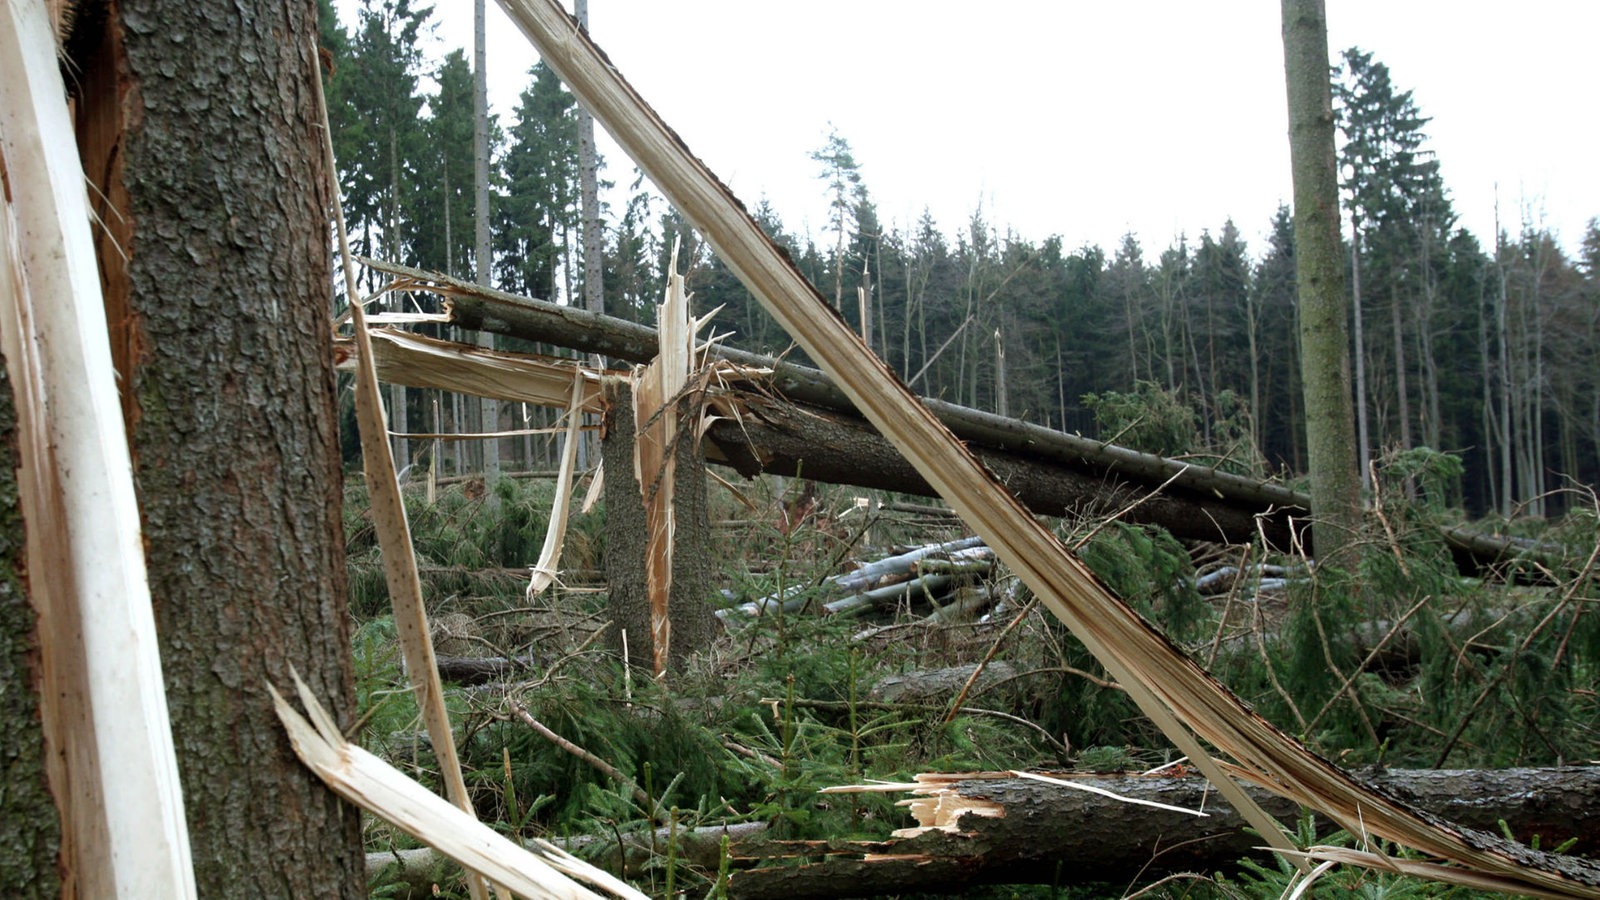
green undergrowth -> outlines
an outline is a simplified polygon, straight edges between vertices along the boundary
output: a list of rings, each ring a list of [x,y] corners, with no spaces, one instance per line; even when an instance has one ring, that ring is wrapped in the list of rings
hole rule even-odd
[[[820,793],[826,787],[908,779],[916,773],[1033,768],[1134,772],[1172,761],[1174,753],[1086,650],[1002,569],[987,580],[1007,606],[989,621],[930,626],[905,616],[875,624],[805,611],[768,615],[731,630],[665,684],[623,669],[606,639],[604,593],[565,583],[531,601],[508,570],[530,565],[542,547],[551,483],[505,480],[497,491],[498,507],[453,485],[430,503],[418,492],[407,494],[408,512],[439,646],[456,641],[462,655],[533,655],[538,663],[510,688],[448,690],[463,765],[479,816],[514,838],[620,835],[670,821],[675,828],[762,821],[774,837],[815,840],[883,837],[911,823],[892,793]],[[1194,588],[1194,552],[1160,529],[1116,523],[1058,528],[1098,579],[1268,719],[1344,765],[1487,767],[1585,761],[1599,743],[1600,631],[1588,581],[1554,578],[1505,584],[1460,574],[1436,527],[1448,514],[1447,492],[1430,480],[1449,464],[1421,456],[1392,471],[1353,570],[1321,569],[1269,591],[1244,583],[1225,596],[1202,597]],[[886,555],[892,546],[952,538],[956,530],[879,517],[844,491],[799,502],[795,482],[736,498],[718,489],[711,504],[726,594],[742,600],[788,592],[822,601],[819,583],[849,560]],[[351,489],[347,513],[361,742],[426,784],[437,785],[436,766],[401,671],[372,528],[360,489]],[[894,703],[878,701],[873,689],[891,675],[975,663],[990,655],[1016,673],[1003,684],[976,691],[952,714],[952,695]],[[652,895],[717,896],[718,872],[685,863],[668,842],[625,874]],[[1221,879],[1178,880],[1152,891],[1167,896],[1267,897],[1284,892],[1287,875],[1259,865]],[[1323,876],[1315,896],[1436,896],[1449,890],[1349,871]],[[601,570],[603,509],[574,517],[563,570]],[[1539,537],[1575,548],[1567,570],[1583,572],[1582,542],[1596,542],[1596,516],[1577,512]],[[535,732],[522,713],[616,769],[615,778]],[[985,897],[1100,896],[1091,891],[1024,887],[997,889]],[[369,848],[406,847],[410,840],[382,824],[368,825]],[[446,881],[441,896],[466,896]],[[798,516],[777,525],[779,507]]]

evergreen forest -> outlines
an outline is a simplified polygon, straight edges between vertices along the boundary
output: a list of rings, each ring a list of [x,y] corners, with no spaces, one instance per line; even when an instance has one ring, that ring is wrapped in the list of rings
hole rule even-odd
[[[1297,341],[1293,238],[1288,208],[1260,211],[1269,224],[1265,246],[1248,246],[1231,219],[1157,247],[1130,233],[1116,247],[1066,247],[1059,238],[1020,235],[975,210],[966,222],[936,222],[926,213],[911,228],[885,226],[845,134],[809,151],[830,210],[823,234],[788,232],[780,211],[761,202],[754,216],[888,364],[922,394],[1068,431],[1113,438],[1150,452],[1207,454],[1242,473],[1291,477],[1305,471]],[[1480,236],[1460,228],[1427,138],[1427,115],[1382,62],[1354,47],[1341,55],[1334,78],[1348,277],[1357,301],[1355,373],[1363,463],[1422,446],[1460,458],[1460,474],[1448,487],[1448,504],[1472,517],[1561,514],[1561,487],[1600,481],[1600,368],[1600,227],[1591,221],[1575,257],[1556,236],[1527,223]],[[340,173],[356,252],[475,280],[471,69],[460,50],[433,62],[426,52],[431,9],[405,0],[371,0],[348,34],[324,6],[324,42],[336,60],[330,93]],[[562,301],[583,297],[575,104],[556,76],[535,64],[509,122],[492,121],[490,284],[515,294]],[[677,215],[630,169],[626,204],[604,208],[604,290],[608,314],[648,322],[663,288],[668,256],[678,240],[698,314],[720,307],[713,326],[734,346],[777,355],[790,341]],[[1156,397],[1166,414],[1121,430],[1118,409],[1144,408]]]

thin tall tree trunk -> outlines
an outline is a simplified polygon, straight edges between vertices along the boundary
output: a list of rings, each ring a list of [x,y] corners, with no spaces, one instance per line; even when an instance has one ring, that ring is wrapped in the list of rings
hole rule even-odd
[[[1402,305],[1399,293],[1394,292],[1390,306],[1391,312],[1391,327],[1393,332],[1398,424],[1400,449],[1404,450],[1412,448],[1411,415],[1405,347],[1406,342],[1403,325]]]
[[[489,189],[488,108],[487,97],[485,0],[475,0],[474,85],[475,238],[477,283],[486,287],[491,286],[492,274],[492,252],[490,230]],[[500,442],[496,437],[482,440],[483,472],[491,505],[497,495],[494,489],[500,475]],[[481,428],[490,432],[499,430],[499,402],[491,398],[481,398]],[[481,332],[478,341],[480,347],[493,350],[493,335]]]
[[[396,468],[403,470],[409,462],[409,443],[404,434],[409,431],[408,424],[407,388],[399,384],[391,384],[389,394],[389,428],[395,432],[393,449]],[[386,235],[387,253],[391,259],[400,259],[398,201],[400,186],[397,133],[392,124],[389,131],[390,194]],[[400,311],[399,294],[391,294],[396,311]]]
[[[1509,318],[1507,308],[1509,301],[1502,242],[1497,239],[1496,264],[1498,283],[1496,302],[1497,346],[1500,377],[1499,416],[1499,440],[1501,451],[1501,514],[1509,519],[1515,506],[1517,493],[1514,477],[1514,464],[1515,446],[1512,440],[1512,391],[1513,381],[1510,358],[1508,330]]]
[[[1368,416],[1368,393],[1366,379],[1364,327],[1360,273],[1361,245],[1359,222],[1356,215],[1352,213],[1351,237],[1353,334],[1354,342],[1353,359],[1354,363],[1356,432],[1358,465],[1361,484],[1364,490],[1370,490],[1371,464],[1370,448],[1371,444]]]
[[[1313,506],[1318,512],[1314,535],[1317,559],[1339,565],[1346,564],[1345,551],[1358,534],[1361,516],[1360,476],[1357,470],[1350,384],[1349,306],[1345,294],[1339,231],[1339,204],[1324,0],[1281,0],[1293,178],[1297,277],[1301,314],[1302,372]]]
[[[582,210],[585,303],[587,308],[601,314],[605,314],[605,302],[603,286],[603,235],[598,196],[598,164],[593,117],[580,104],[575,111],[579,145],[580,199]],[[588,0],[575,0],[575,14],[580,26],[587,30],[589,26]]]

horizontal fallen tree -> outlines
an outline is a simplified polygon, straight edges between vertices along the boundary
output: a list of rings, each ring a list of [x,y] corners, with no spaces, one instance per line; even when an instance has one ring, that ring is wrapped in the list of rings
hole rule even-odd
[[[1235,870],[1243,858],[1263,858],[1258,837],[1244,830],[1243,822],[1200,778],[1127,775],[1068,776],[1064,778],[1124,799],[1007,775],[924,776],[925,801],[943,802],[946,822],[951,830],[919,826],[887,841],[770,841],[763,822],[695,829],[635,831],[560,839],[557,845],[615,873],[635,876],[653,861],[660,865],[670,841],[680,862],[708,874],[718,871],[725,836],[733,870],[728,896],[745,900],[801,900],[925,891],[950,892],[985,883],[1111,883],[1120,889],[1180,872],[1209,873]],[[1500,832],[1501,824],[1521,839],[1552,846],[1577,837],[1572,853],[1600,853],[1600,767],[1549,769],[1390,771],[1371,778],[1371,783],[1426,810],[1472,828]],[[440,873],[438,854],[426,848],[368,853],[368,878],[382,877],[387,885],[407,884],[410,897],[427,897]],[[1250,794],[1273,814],[1290,821],[1298,812],[1293,804],[1253,788]],[[1206,812],[1204,818],[1149,806],[1159,804]],[[984,808],[1001,816],[970,812]]]
[[[1162,493],[1127,513],[1127,521],[1162,525],[1179,537],[1247,544],[1261,536],[1284,551],[1296,545],[1289,532],[1310,515],[1309,496],[1284,486],[1163,457],[930,398],[920,402],[1032,510],[1043,515],[1109,515],[1160,488]],[[710,346],[712,356],[764,374],[758,400],[746,404],[751,420],[715,422],[708,437],[722,452],[721,460],[747,475],[764,472],[929,496],[937,494],[860,415],[844,392],[827,375],[815,369],[719,345]],[[397,278],[404,287],[445,295],[448,311],[441,319],[452,326],[548,344],[628,363],[646,363],[658,354],[657,332],[645,325],[479,286],[444,274],[363,258],[359,262]],[[1464,570],[1495,565],[1522,557],[1555,566],[1559,548],[1461,527],[1445,527],[1439,533]],[[1309,551],[1309,533],[1294,536]],[[402,377],[405,367],[395,366],[395,377]]]
[[[1265,858],[1260,840],[1200,777],[1070,776],[1061,779],[1123,798],[1007,775],[922,775],[917,786],[923,796],[912,802],[921,824],[885,841],[772,842],[746,841],[735,845],[736,866],[728,895],[746,900],[798,900],[926,891],[953,892],[978,884],[1054,884],[1111,883],[1121,888],[1180,872],[1208,873],[1235,869],[1242,858]],[[1501,824],[1519,839],[1549,847],[1576,838],[1568,853],[1600,852],[1600,767],[1555,769],[1389,771],[1366,779],[1376,788],[1462,826],[1500,834]],[[1291,822],[1300,813],[1294,804],[1258,788],[1247,789],[1252,798],[1277,819]],[[1160,808],[1154,804],[1205,812],[1204,817]],[[1595,875],[1600,865],[1574,860]],[[1326,821],[1318,821],[1319,835],[1331,830]]]

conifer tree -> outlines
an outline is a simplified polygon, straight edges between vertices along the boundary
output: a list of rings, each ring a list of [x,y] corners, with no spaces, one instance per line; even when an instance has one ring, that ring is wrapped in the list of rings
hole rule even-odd
[[[505,290],[551,300],[561,295],[559,282],[564,250],[577,223],[578,183],[574,100],[549,68],[539,61],[529,70],[530,86],[521,93],[501,165],[507,191],[498,209],[499,226],[495,231],[496,256],[500,267],[499,282]]]

